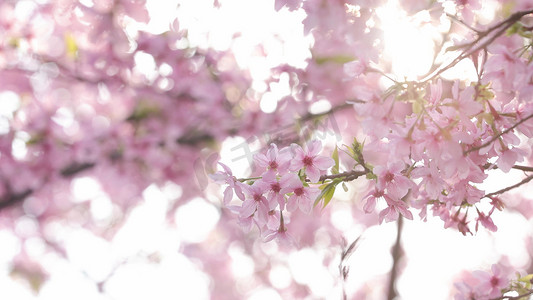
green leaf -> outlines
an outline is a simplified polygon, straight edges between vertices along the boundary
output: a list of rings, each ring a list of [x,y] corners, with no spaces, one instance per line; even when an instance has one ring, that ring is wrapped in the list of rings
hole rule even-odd
[[[149,101],[141,100],[137,105],[132,113],[126,120],[136,122],[150,117],[155,116],[160,113],[161,109],[159,107],[152,104]]]
[[[336,146],[333,152],[332,156],[333,160],[334,158],[335,164],[332,169],[332,174],[339,174],[339,159],[338,150],[337,146]]]
[[[344,191],[347,192],[348,192],[348,188],[345,182],[342,182],[342,186]]]
[[[356,58],[352,56],[348,55],[336,55],[332,56],[318,56],[314,58],[315,62],[319,65],[330,62],[340,64],[344,64],[355,60]]]
[[[367,173],[366,176],[367,179],[372,180],[377,179],[377,176],[375,174],[371,173]]]
[[[314,205],[315,206],[319,203],[321,199],[324,199],[324,207],[330,202],[333,196],[335,189],[336,185],[340,183],[342,181],[334,181],[328,184],[322,185],[318,188],[322,190],[321,192],[315,200]]]
[[[332,185],[332,187],[328,189],[324,196],[324,203],[323,207],[325,207],[328,205],[331,200],[334,194],[336,187],[336,185]]]
[[[524,282],[525,284],[525,288],[530,290],[532,282],[533,278],[533,274],[529,274],[529,275],[524,276],[518,279],[520,282]]]

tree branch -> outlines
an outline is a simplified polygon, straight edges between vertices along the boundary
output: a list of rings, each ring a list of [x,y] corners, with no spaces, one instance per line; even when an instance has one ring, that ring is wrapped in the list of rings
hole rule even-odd
[[[526,183],[527,183],[533,179],[533,175],[530,175],[518,183],[500,190],[485,195],[483,198],[489,198],[496,195],[504,193],[510,190],[518,187]]]
[[[470,43],[461,47],[466,49],[451,62],[447,65],[441,68],[436,70],[434,73],[429,75],[428,77],[421,81],[422,83],[427,82],[435,78],[447,70],[451,68],[464,59],[484,48],[493,42],[496,38],[500,36],[509,28],[516,22],[526,15],[533,13],[533,10],[526,11],[517,12],[512,15],[508,18],[493,26],[486,30],[478,34],[478,38]],[[482,42],[482,40],[487,37],[489,38]],[[495,34],[490,34],[496,30],[497,30]]]
[[[471,152],[482,149],[483,148],[489,145],[501,136],[511,131],[515,128],[519,126],[519,125],[532,118],[533,118],[533,114],[532,114],[521,120],[512,126],[508,128],[502,132],[494,136],[488,141],[484,143],[483,144],[472,148],[464,152],[464,156]]]
[[[9,194],[0,201],[0,211],[17,203],[22,201],[23,200],[28,196],[34,192],[31,188],[20,193],[13,194]]]
[[[399,262],[402,257],[401,237],[402,233],[403,225],[403,217],[399,215],[397,222],[397,234],[395,243],[392,249],[392,253],[393,263],[390,274],[387,298],[388,300],[392,300],[396,298],[397,294],[396,287],[395,287],[398,275],[398,266]]]
[[[367,171],[359,171],[354,170],[350,171],[337,174],[328,175],[324,175],[320,176],[319,181],[320,182],[322,182],[328,179],[344,178],[343,181],[352,181],[356,179],[361,176],[365,175],[369,172]]]

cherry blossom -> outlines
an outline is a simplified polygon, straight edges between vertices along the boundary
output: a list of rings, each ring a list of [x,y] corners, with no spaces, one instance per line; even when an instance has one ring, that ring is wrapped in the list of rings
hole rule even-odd
[[[261,181],[256,181],[253,185],[249,186],[245,186],[245,190],[246,197],[242,204],[239,214],[240,218],[246,218],[256,214],[257,217],[260,224],[266,224],[268,216],[268,212],[275,208],[276,203],[274,202],[269,203],[265,196],[263,194],[265,191],[265,184]]]
[[[302,147],[298,145],[294,145],[292,149],[294,152],[294,157],[291,162],[290,169],[291,171],[295,171],[304,168],[307,175],[312,182],[318,182],[320,176],[320,172],[326,170],[335,164],[331,158],[318,155],[323,147],[320,142],[315,140],[309,143],[307,150],[302,149]]]
[[[174,246],[162,249],[152,241],[133,251],[149,257],[128,256],[112,264],[117,270],[135,260],[166,261],[170,252],[187,258],[205,278],[212,299],[253,298],[252,292],[264,288],[285,299],[327,298],[313,293],[321,290],[297,276],[281,283],[274,280],[274,265],[288,263],[284,255],[297,252],[299,246],[319,253],[317,261],[332,275],[320,283],[335,282],[334,290],[346,298],[404,298],[403,287],[385,292],[388,281],[393,288],[410,280],[395,280],[402,268],[391,267],[390,280],[372,279],[359,286],[372,286],[372,293],[357,289],[339,262],[347,263],[347,244],[340,241],[354,233],[350,226],[362,231],[379,223],[396,221],[399,238],[402,224],[417,214],[425,221],[435,218],[445,228],[479,239],[478,232],[508,229],[503,217],[511,208],[526,218],[532,217],[525,191],[532,181],[533,93],[532,42],[533,6],[530,0],[480,1],[403,1],[275,0],[262,16],[288,17],[299,26],[297,30],[286,30],[285,25],[272,20],[260,33],[238,28],[227,36],[219,22],[235,25],[250,22],[251,13],[242,7],[232,20],[222,16],[231,0],[206,4],[205,12],[215,26],[202,26],[201,10],[193,12],[195,22],[187,21],[189,5],[177,5],[173,19],[161,21],[169,26],[156,34],[147,31],[158,17],[146,7],[159,1],[130,0],[76,1],[72,0],[26,1],[0,1],[0,231],[15,238],[20,252],[5,258],[5,269],[26,279],[37,295],[52,273],[50,259],[63,262],[75,261],[67,242],[80,231],[114,247],[144,207],[156,202],[160,207],[158,222],[171,232],[181,232],[168,238]],[[420,30],[430,30],[435,52],[428,74],[417,74],[410,80],[395,72],[394,63],[401,53],[383,54],[388,41],[386,10],[396,3],[395,14],[404,22],[416,21]],[[506,263],[460,278],[457,299],[501,299],[504,292],[531,295],[528,274],[511,281],[509,273],[523,273],[522,266]],[[121,272],[93,276],[82,266],[75,267],[95,283],[90,287],[107,297],[108,279]],[[174,228],[188,222],[216,223],[201,242],[187,237],[194,227]],[[254,260],[245,285],[234,268],[240,255]],[[189,203],[212,208],[211,220],[208,212],[183,219]],[[276,103],[275,108],[265,113],[265,99]],[[162,236],[145,223],[141,224],[152,236]],[[493,179],[507,186],[492,189]],[[294,45],[297,35],[305,45]],[[393,265],[404,258],[395,255]],[[230,144],[244,140],[237,148]]]
[[[313,204],[320,191],[317,188],[304,186],[302,182],[295,177],[294,176],[288,187],[288,191],[292,193],[287,200],[287,211],[292,212],[299,208],[302,212],[307,213],[311,211]]]
[[[291,162],[292,157],[288,150],[281,153],[279,152],[277,146],[274,144],[272,144],[266,154],[259,153],[254,156],[254,160],[258,167],[265,168],[269,171],[266,172],[276,172],[280,174],[283,174],[287,172]]]

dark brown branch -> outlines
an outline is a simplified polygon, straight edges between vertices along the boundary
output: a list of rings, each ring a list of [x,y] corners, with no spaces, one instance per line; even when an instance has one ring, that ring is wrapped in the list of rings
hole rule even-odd
[[[396,298],[397,294],[396,287],[396,283],[398,275],[398,268],[399,262],[402,257],[401,238],[403,226],[403,217],[399,215],[397,222],[397,234],[395,243],[392,249],[392,253],[393,263],[390,273],[388,289],[387,299],[392,300]]]
[[[16,204],[20,202],[34,192],[31,188],[20,193],[12,194],[9,195],[3,199],[0,200],[0,211],[5,208],[9,207]]]
[[[64,177],[68,177],[76,174],[80,172],[94,167],[97,164],[90,162],[92,163],[74,163],[61,170],[60,174]]]
[[[515,165],[511,168],[521,170],[527,172],[533,172],[533,167],[517,165]]]
[[[359,171],[354,170],[350,171],[337,174],[327,175],[323,175],[319,178],[319,182],[322,182],[328,179],[344,178],[343,181],[352,181],[356,179],[361,176],[365,175],[369,172],[367,171]]]
[[[6,208],[17,204],[23,201],[27,197],[35,191],[32,189],[28,189],[24,191],[19,193],[10,193],[5,197],[0,199],[0,211]],[[97,164],[90,162],[92,163],[78,163],[76,162],[60,170],[61,177],[67,178],[75,175],[83,171],[93,168]]]
[[[500,190],[485,195],[484,198],[489,198],[496,195],[504,193],[510,190],[518,187],[522,185],[527,183],[533,179],[533,175],[530,175],[518,183]]]
[[[512,126],[508,128],[500,133],[494,136],[488,141],[479,146],[475,147],[472,148],[464,152],[464,155],[474,151],[479,150],[489,145],[496,140],[501,136],[511,131],[515,128],[519,126],[519,125],[532,118],[533,118],[533,114],[532,114],[521,120]]]

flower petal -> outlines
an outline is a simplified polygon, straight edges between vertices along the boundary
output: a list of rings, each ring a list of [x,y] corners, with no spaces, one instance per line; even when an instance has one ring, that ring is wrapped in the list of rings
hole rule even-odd
[[[256,210],[257,206],[257,204],[255,200],[251,199],[248,199],[243,202],[239,215],[244,218],[251,216]]]
[[[269,160],[264,154],[260,153],[256,154],[255,154],[253,158],[254,158],[254,162],[261,168],[267,168],[267,165],[268,167],[270,161]]]
[[[316,156],[322,149],[322,144],[321,142],[317,140],[312,140],[308,145],[308,155],[311,156]]]
[[[225,190],[224,193],[223,203],[226,205],[229,204],[233,197],[233,190],[232,188],[228,186]]]
[[[376,204],[376,198],[373,196],[369,196],[363,208],[365,212],[366,213],[370,213],[374,211]]]
[[[320,156],[318,156],[313,159],[313,165],[317,167],[318,169],[322,170],[326,170],[334,165],[335,165],[335,161],[332,158],[328,157]]]
[[[318,182],[320,178],[320,171],[316,168],[313,166],[308,166],[310,167],[306,167],[306,173],[309,178],[311,181],[312,182]]]

